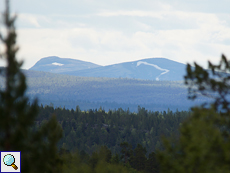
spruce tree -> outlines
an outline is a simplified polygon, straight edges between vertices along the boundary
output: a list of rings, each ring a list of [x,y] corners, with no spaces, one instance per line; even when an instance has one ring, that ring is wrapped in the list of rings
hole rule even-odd
[[[21,151],[21,172],[57,172],[61,171],[60,165],[61,161],[57,153],[57,149],[56,145],[62,134],[62,130],[54,116],[44,125],[38,130],[34,130],[34,122],[38,112],[37,100],[34,100],[32,104],[28,104],[29,99],[25,95],[27,86],[26,83],[26,78],[21,69],[23,62],[19,62],[16,57],[16,54],[18,50],[16,43],[16,33],[15,24],[16,16],[11,17],[9,5],[9,0],[5,0],[6,9],[2,17],[3,21],[3,26],[5,27],[6,33],[0,33],[1,44],[4,44],[5,52],[1,52],[1,57],[6,63],[6,67],[0,69],[1,74],[4,79],[4,83],[1,91],[0,92],[0,151]]]
[[[189,96],[190,99],[195,99],[202,95],[209,98],[209,102],[198,107],[193,108],[193,114],[180,126],[180,136],[178,140],[174,138],[170,139],[164,139],[164,143],[165,151],[158,151],[157,157],[158,156],[161,172],[174,173],[189,173],[200,172],[204,173],[229,172],[230,168],[230,154],[229,156],[230,148],[230,102],[229,98],[230,90],[230,62],[223,54],[219,65],[214,65],[209,61],[209,69],[207,70],[195,63],[195,68],[191,67],[191,65],[187,64],[187,74],[185,77],[185,82],[188,86]]]
[[[144,147],[140,144],[138,144],[136,148],[134,150],[134,155],[132,156],[130,160],[131,160],[131,166],[137,170],[139,171],[143,171],[145,168],[145,163],[147,159],[145,155],[146,153],[147,152],[145,147]]]

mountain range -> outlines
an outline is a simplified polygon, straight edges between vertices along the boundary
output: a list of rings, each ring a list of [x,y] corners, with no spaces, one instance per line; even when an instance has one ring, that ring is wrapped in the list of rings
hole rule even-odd
[[[161,111],[169,109],[176,111],[177,110],[187,110],[192,106],[199,105],[208,99],[201,97],[194,102],[187,99],[187,88],[184,84],[183,79],[185,72],[186,65],[163,58],[151,58],[105,66],[101,66],[88,62],[78,60],[55,57],[47,57],[40,60],[29,70],[23,70],[24,74],[26,75],[28,88],[26,92],[27,96],[31,99],[38,98],[39,104],[48,105],[51,103],[56,107],[63,107],[71,109],[75,109],[78,104],[82,110],[86,110],[99,108],[100,106],[106,110],[122,108],[127,111],[128,107],[130,111],[137,111],[138,105],[142,106],[149,110],[157,111]],[[4,78],[3,75],[0,79],[0,88],[4,90]]]
[[[183,77],[185,74],[186,65],[181,63],[164,58],[153,58],[143,59],[136,61],[120,63],[111,65],[103,66],[98,65],[90,62],[82,61],[73,59],[61,58],[54,56],[50,57],[47,57],[40,60],[32,67],[28,70],[42,71],[68,75],[90,77],[98,77],[121,78],[129,78],[136,79],[153,80],[157,80],[174,81],[183,80]]]
[[[51,57],[46,57],[41,59],[32,67],[28,70],[41,71],[55,73],[60,73],[58,74],[65,73],[70,73],[73,71],[93,68],[100,67],[99,65],[89,62],[78,60],[67,58],[60,58],[56,56],[49,56]]]

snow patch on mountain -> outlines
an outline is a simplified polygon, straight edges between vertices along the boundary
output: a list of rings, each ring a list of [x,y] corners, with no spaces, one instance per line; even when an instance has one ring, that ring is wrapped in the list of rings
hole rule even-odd
[[[63,66],[64,64],[59,63],[55,62],[53,63],[52,64],[52,65]]]
[[[163,72],[155,78],[157,79],[155,80],[159,81],[159,78],[160,76],[165,74],[169,72],[169,70],[167,69],[163,69],[160,67],[154,64],[151,64],[147,62],[142,61],[138,61],[137,64],[137,66],[135,67],[137,67],[142,64],[149,65],[154,67],[159,70],[163,71],[165,72]]]

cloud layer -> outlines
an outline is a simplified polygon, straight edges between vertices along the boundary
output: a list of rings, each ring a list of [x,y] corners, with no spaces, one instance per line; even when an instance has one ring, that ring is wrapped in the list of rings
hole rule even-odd
[[[93,62],[101,65],[105,65],[128,61],[132,61],[145,58],[158,57],[163,57],[184,63],[196,61],[202,65],[206,65],[207,59],[217,63],[222,52],[230,57],[230,15],[225,7],[230,5],[227,1],[221,1],[218,5],[212,1],[208,1],[209,5],[207,5],[207,1],[192,1],[193,3],[180,0],[174,1],[154,1],[150,0],[136,1],[123,0],[115,1],[110,1],[102,0],[96,1],[88,0],[84,1],[62,0],[49,0],[48,2],[35,0],[26,0],[16,1],[12,1],[13,11],[19,13],[17,24],[19,38],[18,43],[20,47],[19,57],[25,59],[25,63],[24,68],[30,68],[35,62],[44,57],[54,55],[65,58],[73,58]]]

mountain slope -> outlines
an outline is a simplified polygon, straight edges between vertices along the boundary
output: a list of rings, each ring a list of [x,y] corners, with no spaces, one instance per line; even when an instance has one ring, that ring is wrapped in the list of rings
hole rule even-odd
[[[194,104],[199,104],[205,100],[203,99],[194,102],[187,100],[187,89],[182,81],[160,81],[146,80],[122,78],[107,78],[85,77],[80,77],[74,76],[27,70],[26,72],[28,87],[27,93],[30,98],[38,97],[40,101],[43,105],[53,103],[54,106],[58,106],[75,109],[78,104],[83,110],[99,108],[101,106],[107,110],[121,107],[126,110],[129,107],[131,111],[135,111],[139,104],[147,109],[157,111],[166,110],[169,108],[172,110],[186,110]]]
[[[118,77],[127,78],[147,79],[150,80],[171,80],[169,81],[183,80],[183,75],[184,77],[186,65],[184,64],[163,58],[149,58],[151,59],[146,59],[130,62],[121,63],[112,65],[97,67],[98,68],[80,70],[76,71],[66,72],[60,72],[63,74],[73,75],[76,76],[97,77],[101,77],[120,78]]]
[[[69,72],[78,70],[89,69],[93,68],[100,67],[99,65],[88,62],[72,59],[65,58],[61,58],[54,56],[50,56],[52,57],[46,57],[41,59],[32,67],[28,70],[43,71],[47,72],[58,73]]]
[[[161,111],[169,109],[174,110],[187,110],[192,106],[196,104],[198,105],[208,100],[203,97],[200,97],[193,102],[193,101],[187,99],[187,87],[185,86],[183,81],[160,81],[146,80],[123,78],[109,78],[87,77],[81,77],[59,74],[29,70],[22,70],[26,75],[28,84],[27,95],[31,98],[38,97],[40,103],[44,105],[52,103],[56,107],[64,107],[71,109],[71,108],[75,109],[78,104],[81,109],[85,110],[98,108],[101,106],[107,111],[111,109],[123,108],[124,110],[129,108],[132,111],[137,111],[138,104],[139,105],[149,110],[157,111]],[[4,90],[4,78],[0,76],[0,88]]]
[[[61,58],[57,57],[46,57],[38,61],[30,70],[43,71],[55,73],[72,75],[76,76],[93,77],[126,78],[140,79],[149,80],[167,80],[172,81],[183,80],[183,77],[185,74],[186,65],[181,63],[176,62],[165,58],[149,58],[131,62],[127,62],[116,64],[105,66],[101,66],[88,62],[78,60]]]

